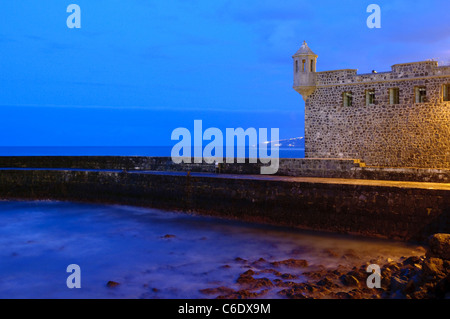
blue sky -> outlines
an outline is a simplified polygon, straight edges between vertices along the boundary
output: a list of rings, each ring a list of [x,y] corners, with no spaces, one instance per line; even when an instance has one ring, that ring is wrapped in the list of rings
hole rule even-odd
[[[303,136],[304,106],[302,98],[292,88],[292,56],[305,39],[318,57],[317,71],[356,67],[361,74],[372,70],[389,71],[391,64],[424,60],[433,58],[443,63],[450,62],[450,3],[446,0],[425,1],[403,0],[378,1],[344,0],[340,1],[262,0],[121,0],[3,0],[0,11],[0,146],[57,146],[172,145],[170,138],[172,130],[178,127],[193,128],[193,119],[202,119],[205,127],[280,127],[280,138]],[[382,12],[382,29],[370,29],[366,27],[367,6],[372,3],[380,5]],[[66,27],[67,5],[75,3],[81,7],[82,29],[70,29]]]

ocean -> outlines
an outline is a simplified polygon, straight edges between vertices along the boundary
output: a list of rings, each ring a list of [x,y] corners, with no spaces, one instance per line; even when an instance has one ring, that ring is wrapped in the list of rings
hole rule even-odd
[[[53,201],[0,201],[0,298],[213,298],[217,297],[218,293],[205,295],[203,289],[226,287],[237,290],[239,286],[236,281],[240,274],[250,269],[257,271],[267,269],[259,276],[274,280],[276,276],[266,271],[274,267],[271,262],[293,258],[306,260],[309,266],[297,269],[277,267],[279,271],[292,273],[292,282],[302,283],[305,279],[303,272],[323,268],[362,265],[374,258],[400,260],[400,256],[409,256],[423,253],[419,247],[406,243],[316,232],[308,232],[294,229],[261,225],[154,209],[112,205],[87,204]],[[80,267],[81,289],[69,289],[65,283],[68,277],[67,266],[74,264]],[[273,286],[263,298],[282,298],[277,293],[281,288]],[[109,280],[121,284],[114,288],[107,288]]]
[[[82,147],[64,146],[34,146],[30,147],[14,146],[0,146],[0,156],[149,156],[162,157],[171,156],[172,146],[101,146],[97,147],[91,146]],[[304,158],[305,154],[305,150],[302,148],[279,148],[279,158]],[[249,153],[249,147],[245,151],[247,157]],[[268,147],[268,151],[270,151],[270,147]]]

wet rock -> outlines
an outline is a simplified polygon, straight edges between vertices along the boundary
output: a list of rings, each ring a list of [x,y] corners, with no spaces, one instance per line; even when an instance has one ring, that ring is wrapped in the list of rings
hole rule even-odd
[[[251,269],[248,270],[242,274],[240,275],[243,276],[251,276],[255,275],[255,272]]]
[[[337,278],[337,275],[332,272],[329,272],[325,270],[317,270],[319,271],[304,272],[302,275],[314,280],[321,280],[319,279],[326,277],[324,276],[329,276],[335,278]]]
[[[262,290],[259,292],[252,292],[248,290],[240,290],[229,294],[218,296],[217,299],[242,299],[259,298],[263,296],[268,293],[269,290],[265,289],[266,290]]]
[[[252,275],[255,272],[252,270],[250,270],[246,272],[242,274],[241,274],[237,280],[237,283],[241,285],[245,285],[247,288],[251,290],[263,287],[273,287],[274,285],[270,279],[266,278],[253,278]]]
[[[259,259],[255,261],[250,265],[257,267],[261,266],[262,265],[267,263],[267,261],[263,258],[259,258]]]
[[[273,282],[276,287],[282,287],[284,286],[284,282],[280,279],[274,279]]]
[[[241,263],[245,263],[248,261],[244,259],[239,257],[237,257],[236,256],[235,261]]]
[[[355,277],[358,281],[365,281],[370,274],[366,272],[367,268],[364,264],[364,267],[358,271],[351,271],[347,273],[347,275]]]
[[[401,263],[392,262],[387,264],[382,268],[382,274],[384,271],[395,272],[400,270],[402,265]]]
[[[212,288],[208,288],[199,290],[202,294],[211,295],[227,295],[231,294],[235,292],[233,289],[226,287],[220,286],[222,287]]]
[[[296,284],[292,286],[293,287],[287,289],[281,290],[278,294],[286,297],[290,299],[310,299],[311,294],[312,295],[320,292],[318,288],[318,287],[312,285],[307,283],[302,283],[300,284]]]
[[[395,276],[391,278],[390,286],[391,292],[395,293],[395,292],[399,291],[403,292],[408,283],[407,281]]]
[[[409,280],[404,289],[403,292],[408,295],[408,294],[412,294],[416,289],[416,281],[412,279],[410,280]]]
[[[252,276],[248,275],[241,274],[238,278],[236,282],[239,284],[243,285],[246,284],[251,284],[253,283],[255,279]]]
[[[252,288],[255,289],[255,288],[268,287],[272,287],[274,286],[271,280],[267,278],[258,278]]]
[[[407,258],[401,263],[404,265],[412,265],[419,264],[421,263],[423,259],[421,257],[417,256],[412,256]]]
[[[303,268],[308,266],[308,262],[305,260],[291,259],[287,259],[289,260],[279,261],[275,261],[270,264],[276,267],[284,266],[292,268]]]
[[[299,277],[296,275],[285,273],[283,274],[282,274],[279,276],[283,279],[296,279]]]
[[[346,274],[348,275],[343,275],[339,278],[342,283],[346,286],[354,287],[355,286],[359,286],[360,282],[355,276]]]
[[[332,296],[337,299],[352,299],[351,295],[349,293],[345,292],[338,292],[336,293],[332,293]]]
[[[120,283],[113,281],[108,281],[106,285],[108,288],[112,288],[116,287],[120,285]]]
[[[450,234],[445,234],[441,233],[439,234],[435,234],[429,237],[428,242],[429,246],[429,250],[427,252],[427,257],[433,257],[442,259],[446,260],[450,260]]]
[[[278,271],[274,269],[264,269],[258,272],[258,274],[261,274],[268,273],[272,274],[276,276],[282,276],[282,274]]]
[[[447,275],[447,276],[438,282],[435,289],[435,293],[437,298],[445,298],[450,299],[450,275]]]
[[[444,278],[446,274],[446,271],[443,260],[438,258],[428,258],[426,259],[425,259],[422,265],[423,271],[424,276],[432,278]]]
[[[328,278],[327,277],[317,282],[316,285],[321,287],[328,288],[339,288],[340,286],[336,284]]]
[[[302,293],[303,292],[298,292],[293,289],[285,289],[280,291],[279,290],[278,294],[287,298],[292,299],[307,299],[309,298]]]

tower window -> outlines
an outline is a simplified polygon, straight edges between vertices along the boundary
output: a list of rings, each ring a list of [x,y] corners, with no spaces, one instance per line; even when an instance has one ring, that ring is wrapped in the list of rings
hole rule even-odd
[[[295,72],[297,73],[299,70],[298,60],[295,60]]]
[[[305,61],[303,58],[302,63],[302,72],[306,71],[305,70],[306,59]]]
[[[352,92],[344,92],[343,95],[343,103],[344,107],[351,107],[353,104],[353,99]]]
[[[369,89],[371,90],[366,90],[366,106],[373,105],[375,104],[375,90],[373,89]]]
[[[443,101],[450,101],[450,84],[447,84],[443,86]]]
[[[415,87],[415,103],[423,103],[427,102],[426,93],[426,88],[425,86],[421,86],[419,87]]]
[[[314,60],[312,58],[310,62],[311,63],[310,66],[310,72],[315,72]]]
[[[398,104],[399,104],[399,88],[390,88],[389,91],[389,102],[391,105]]]

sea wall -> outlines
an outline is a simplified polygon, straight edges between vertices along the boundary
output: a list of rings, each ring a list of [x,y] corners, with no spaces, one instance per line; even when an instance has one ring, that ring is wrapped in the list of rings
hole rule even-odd
[[[175,164],[170,157],[114,156],[7,156],[0,158],[0,168],[56,168],[89,169],[126,170],[170,171],[199,172],[231,174],[260,174],[262,163],[248,163],[248,158],[245,164],[233,163],[225,163],[219,166],[207,163]],[[422,182],[450,183],[450,169],[416,168],[396,168],[367,166],[359,160],[353,159],[333,159],[323,158],[289,159],[281,158],[279,165],[279,169],[276,175],[283,176],[338,178],[379,180],[413,181]]]
[[[428,189],[426,185],[396,185],[377,183],[372,184],[328,182],[313,179],[290,177],[233,176],[216,174],[173,172],[135,173],[104,171],[35,170],[1,170],[0,175],[0,198],[5,199],[17,198],[26,199],[49,199],[134,205],[192,212],[241,220],[325,231],[354,234],[403,240],[424,240],[428,235],[439,232],[450,232],[450,187],[444,186],[434,189]]]

